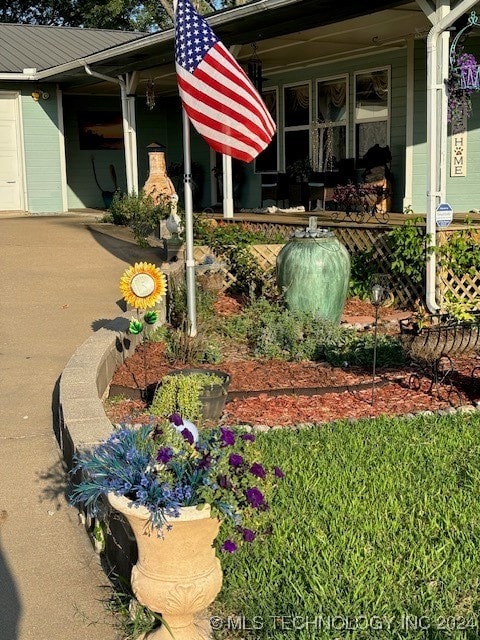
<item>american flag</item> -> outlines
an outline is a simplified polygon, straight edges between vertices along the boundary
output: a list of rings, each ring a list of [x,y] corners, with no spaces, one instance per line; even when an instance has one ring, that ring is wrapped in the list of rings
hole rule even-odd
[[[244,71],[216,36],[203,18],[198,15],[188,0],[178,0],[176,12],[175,29],[175,55],[179,92],[185,109],[193,125],[211,147],[219,152],[247,162],[251,161],[268,146],[275,132],[275,124],[260,96]]]

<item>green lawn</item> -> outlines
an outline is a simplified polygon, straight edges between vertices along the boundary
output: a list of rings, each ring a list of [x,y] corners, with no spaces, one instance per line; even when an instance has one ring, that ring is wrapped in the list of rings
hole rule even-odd
[[[211,624],[224,629],[214,637],[263,640],[361,638],[478,639],[477,620],[480,609],[480,414],[411,419],[385,419],[340,423],[297,431],[277,430],[257,435],[267,463],[277,464],[286,472],[273,505],[274,533],[263,541],[247,546],[232,556],[224,556],[224,587],[211,612],[220,618]]]

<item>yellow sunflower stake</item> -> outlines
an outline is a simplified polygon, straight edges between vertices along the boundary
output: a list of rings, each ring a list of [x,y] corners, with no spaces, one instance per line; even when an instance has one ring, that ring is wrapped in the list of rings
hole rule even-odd
[[[126,269],[120,280],[120,288],[124,301],[137,310],[137,318],[132,318],[129,327],[129,332],[135,336],[143,332],[144,388],[142,394],[145,399],[147,391],[146,338],[144,327],[144,322],[148,325],[154,325],[157,319],[156,311],[145,311],[147,309],[155,306],[167,292],[166,278],[162,271],[153,264],[144,262],[139,262]],[[144,311],[142,321],[139,314],[140,310]]]

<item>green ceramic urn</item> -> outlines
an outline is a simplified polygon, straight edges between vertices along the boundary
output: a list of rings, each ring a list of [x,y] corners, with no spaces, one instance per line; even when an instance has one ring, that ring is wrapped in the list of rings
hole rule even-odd
[[[281,250],[277,257],[277,282],[289,309],[311,312],[318,316],[336,323],[340,321],[347,294],[350,274],[350,257],[344,245],[335,237],[334,232],[324,232],[314,237],[292,237]]]

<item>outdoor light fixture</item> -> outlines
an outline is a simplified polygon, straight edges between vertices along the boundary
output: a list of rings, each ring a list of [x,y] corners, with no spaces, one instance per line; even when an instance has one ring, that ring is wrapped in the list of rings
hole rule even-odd
[[[371,288],[371,294],[370,298],[375,310],[374,333],[374,348],[373,357],[372,380],[372,385],[371,404],[374,405],[375,380],[376,370],[377,344],[377,337],[378,321],[379,307],[383,300],[385,289],[382,285],[375,281]]]
[[[250,79],[259,93],[262,94],[262,84],[263,80],[262,73],[262,63],[257,54],[257,46],[255,42],[251,44],[253,50],[252,57],[248,60],[247,65],[247,74]]]
[[[153,80],[149,79],[147,82],[146,89],[146,104],[150,111],[151,110],[155,107],[155,85]]]
[[[375,284],[372,288],[371,301],[374,306],[378,309],[378,307],[381,303],[384,289],[383,288],[380,284]]]
[[[44,100],[48,100],[50,96],[48,92],[41,89],[36,88],[31,92],[31,96],[34,101],[38,102],[41,98]]]

